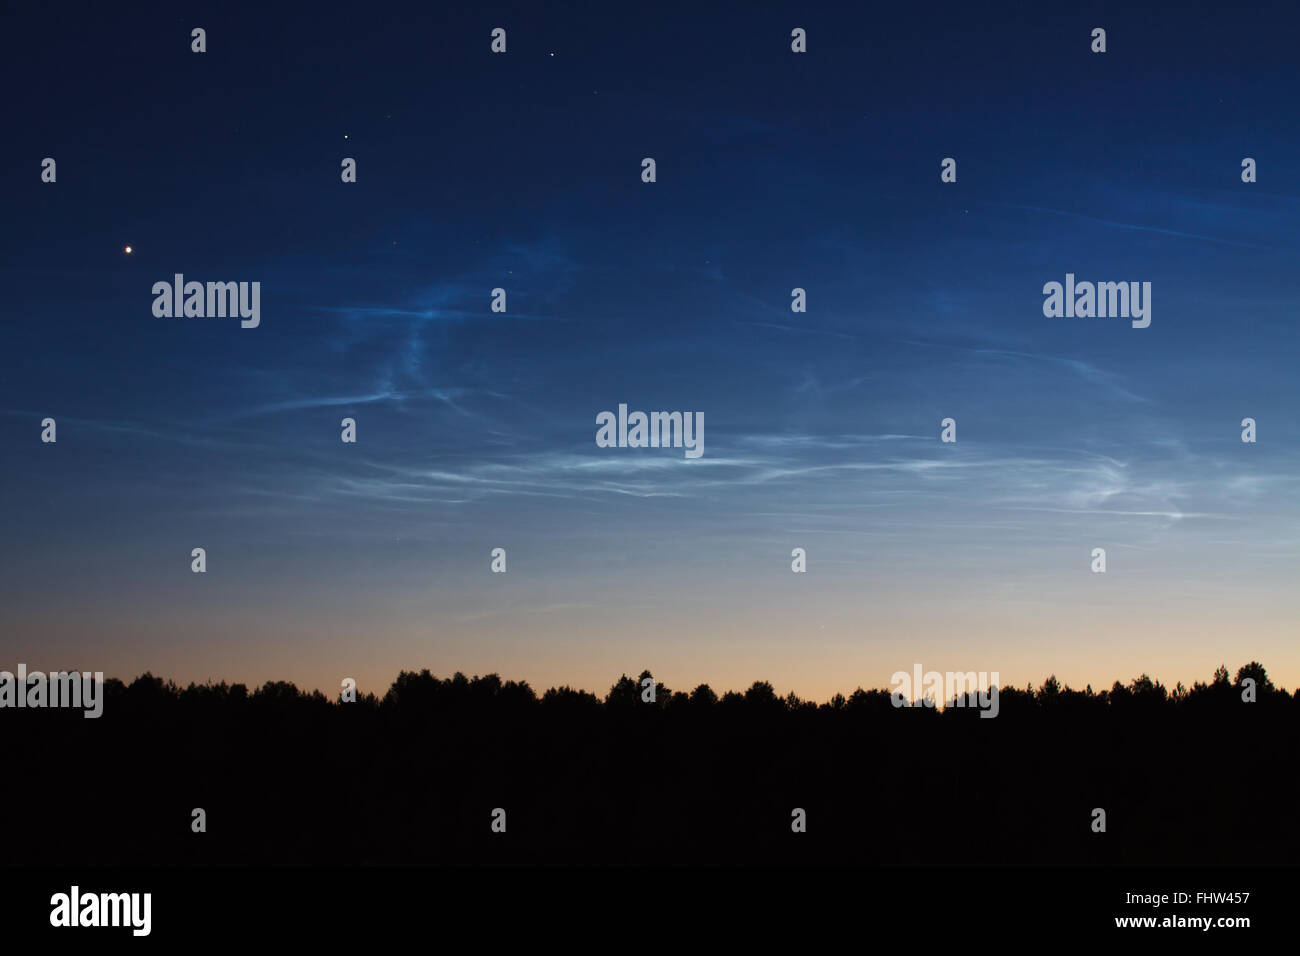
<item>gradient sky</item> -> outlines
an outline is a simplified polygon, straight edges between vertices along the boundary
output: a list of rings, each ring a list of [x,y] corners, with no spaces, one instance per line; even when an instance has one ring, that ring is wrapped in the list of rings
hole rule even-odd
[[[0,664],[251,682],[282,678],[334,692],[344,675],[381,694],[400,668],[484,673],[604,691],[620,673],[648,668],[671,687],[742,688],[758,678],[809,697],[886,685],[896,669],[999,671],[1005,683],[1109,684],[1145,672],[1171,685],[1258,658],[1281,685],[1300,685],[1298,558],[1300,146],[1293,4],[1206,15],[1085,3],[1065,15],[1026,6],[872,10],[839,4],[643,5],[621,15],[589,5],[363,5],[288,13],[225,4],[20,11],[7,15],[0,406]],[[262,282],[262,326],[244,331],[234,319],[154,318],[152,284],[180,272],[189,279]],[[595,414],[618,407],[704,412],[706,453],[595,447]],[[1070,272],[1082,280],[1152,282],[1152,322],[1044,317],[1042,286]],[[508,549],[509,573],[489,573],[491,548]],[[207,29],[209,53],[189,52],[191,27]],[[508,29],[508,54],[488,52],[494,26]],[[939,183],[940,159],[957,158],[958,183]],[[1108,29],[1108,53],[1089,53],[1092,27]],[[791,548],[807,548],[809,573],[790,573]],[[358,444],[339,442],[342,417],[357,418]],[[58,420],[58,444],[39,442],[42,417]],[[940,419],[957,419],[958,443],[939,443]],[[358,159],[358,183],[339,182],[342,157]],[[793,27],[808,29],[808,54],[789,52]],[[1091,548],[1107,548],[1108,573],[1090,573]],[[191,548],[207,549],[208,573],[190,573]],[[58,183],[39,182],[43,157],[58,160]],[[1258,183],[1240,182],[1242,157],[1258,160]],[[488,311],[495,286],[508,290],[508,313]],[[1245,416],[1258,420],[1258,444],[1239,441]],[[658,183],[640,182],[644,156],[658,160]],[[794,286],[808,290],[808,313],[790,312]]]

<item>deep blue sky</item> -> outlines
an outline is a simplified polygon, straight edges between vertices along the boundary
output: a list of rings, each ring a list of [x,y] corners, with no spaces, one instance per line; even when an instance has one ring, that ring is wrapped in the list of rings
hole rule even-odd
[[[1300,681],[1295,632],[1300,145],[1293,3],[1203,13],[1114,5],[870,9],[848,4],[388,5],[277,10],[226,4],[25,8],[6,15],[0,434],[4,454],[0,662],[332,686],[349,674],[378,689],[402,667],[476,671],[592,687],[647,665],[672,685],[736,686],[761,677],[811,695],[885,684],[898,668],[997,670],[1020,684],[1055,672],[1079,685],[1149,672],[1172,683],[1259,657],[1284,683]],[[687,463],[679,451],[595,448],[595,414],[618,407],[705,412],[705,458]],[[151,285],[180,271],[189,279],[261,281],[261,327],[243,331],[234,319],[154,318]],[[1042,285],[1078,278],[1153,283],[1152,323],[1043,317]],[[489,574],[488,552],[508,548],[508,575]],[[809,550],[809,574],[790,574],[791,548]],[[1091,548],[1108,548],[1106,577],[1088,571]],[[341,417],[357,418],[359,443],[339,443]],[[940,418],[958,420],[958,444],[938,442]],[[38,442],[42,417],[58,420],[58,445]],[[209,573],[189,573],[194,546],[208,549]],[[958,183],[939,183],[940,159],[957,159]],[[339,182],[341,158],[357,158],[358,183]],[[1259,421],[1258,444],[1238,440],[1244,416]],[[789,52],[793,27],[808,30],[808,54]],[[508,53],[488,52],[495,26],[508,29]],[[190,53],[192,27],[207,29],[208,53]],[[1088,51],[1095,26],[1108,30],[1108,53]],[[58,160],[58,183],[39,181],[44,156]],[[658,160],[658,183],[640,182],[644,156]],[[1240,182],[1244,156],[1258,160],[1258,183]],[[807,314],[788,308],[794,286],[808,290]],[[488,311],[496,286],[508,290],[508,313]]]

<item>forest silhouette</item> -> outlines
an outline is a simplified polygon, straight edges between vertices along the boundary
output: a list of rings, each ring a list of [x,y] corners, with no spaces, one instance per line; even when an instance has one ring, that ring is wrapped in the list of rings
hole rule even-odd
[[[705,684],[685,693],[658,684],[654,702],[643,701],[642,675],[620,677],[604,697],[565,686],[537,693],[526,683],[487,676],[438,678],[427,670],[401,672],[385,694],[343,702],[275,680],[251,691],[242,684],[177,685],[147,673],[129,683],[109,679],[102,718],[87,721],[79,711],[11,710],[0,713],[0,734],[12,769],[1,789],[10,864],[361,863],[1281,863],[1300,857],[1300,829],[1294,815],[1300,696],[1274,687],[1261,664],[1250,662],[1232,680],[1221,666],[1209,682],[1169,688],[1145,675],[1102,691],[1070,689],[1050,676],[1038,689],[1002,687],[998,717],[981,720],[973,695],[969,707],[894,707],[888,690],[859,690],[819,703],[778,695],[767,681],[718,695]],[[192,809],[204,808],[207,832],[192,832]],[[1092,831],[1094,807],[1106,810],[1106,833]],[[806,812],[807,832],[792,832],[793,809]],[[491,830],[495,808],[505,810],[506,832]],[[1246,678],[1254,679],[1256,701],[1243,701]]]

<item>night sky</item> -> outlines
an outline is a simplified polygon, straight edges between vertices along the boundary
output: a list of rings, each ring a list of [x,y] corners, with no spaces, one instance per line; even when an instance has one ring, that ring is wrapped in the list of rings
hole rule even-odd
[[[1298,613],[1300,139],[1294,3],[1204,15],[1099,3],[1056,14],[1035,6],[701,4],[311,5],[293,13],[217,3],[27,7],[6,14],[0,335],[0,667],[95,670],[127,679],[146,670],[181,681],[285,679],[334,693],[345,675],[380,694],[400,669],[459,670],[604,691],[620,673],[648,668],[671,687],[743,688],[759,678],[809,697],[887,685],[894,670],[992,670],[1018,686],[1047,677],[1096,688],[1146,672],[1172,686],[1256,659],[1285,687],[1299,684]],[[704,412],[706,450],[597,448],[595,416],[618,407]],[[1114,318],[1045,318],[1042,286],[1073,273],[1081,280],[1152,283],[1150,328]],[[152,285],[179,274],[196,281],[260,281],[262,319],[154,317]],[[790,52],[792,28],[807,29],[808,53]],[[1093,27],[1107,29],[1107,53],[1089,52]],[[494,547],[508,550],[508,573],[489,571]],[[957,159],[957,183],[940,183],[942,158]],[[507,29],[507,53],[490,52],[492,28]],[[207,549],[207,573],[190,572],[192,548]],[[356,418],[357,443],[340,442],[342,418]],[[339,181],[344,157],[357,159],[357,183]],[[192,28],[207,30],[207,53],[191,53]],[[957,420],[957,443],[939,441],[943,418]],[[1107,549],[1106,574],[1089,570],[1094,547]],[[1242,183],[1242,158],[1257,160],[1258,182]],[[790,571],[795,547],[807,549],[808,573]],[[1244,417],[1258,422],[1258,442],[1240,441]],[[41,443],[44,417],[57,420],[57,443]],[[57,160],[57,182],[41,182],[42,158]],[[641,182],[642,158],[657,160],[657,182]],[[807,313],[791,312],[793,288],[807,290]],[[496,287],[507,291],[506,313],[489,309]]]

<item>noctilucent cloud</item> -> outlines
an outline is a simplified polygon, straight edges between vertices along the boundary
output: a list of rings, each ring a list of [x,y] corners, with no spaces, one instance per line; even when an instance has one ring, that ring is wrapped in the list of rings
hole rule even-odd
[[[604,691],[620,673],[649,669],[672,688],[742,688],[759,679],[812,698],[887,684],[898,669],[997,671],[1016,686],[1047,677],[1096,688],[1146,672],[1172,686],[1259,659],[1288,688],[1300,682],[1296,637],[1300,454],[1297,393],[1300,177],[1293,9],[1170,18],[1152,9],[1003,16],[976,7],[878,11],[762,4],[723,15],[672,2],[624,14],[590,8],[276,12],[12,14],[3,61],[11,92],[4,155],[0,544],[0,663],[257,683],[281,678],[334,693],[345,675],[380,693],[401,669],[459,670]],[[596,414],[619,407],[704,413],[706,450],[596,447]],[[1151,283],[1149,328],[1118,318],[1045,317],[1043,286],[1071,274],[1082,280]],[[153,316],[151,286],[179,274],[200,282],[260,282],[260,320]],[[508,29],[507,54],[489,52],[494,26]],[[208,52],[190,52],[190,28],[206,28]],[[1108,30],[1107,53],[1089,52],[1094,26]],[[790,52],[792,28],[807,29],[808,53]],[[42,418],[57,420],[57,444],[40,442]],[[791,549],[806,549],[808,573],[791,573]],[[507,549],[508,573],[489,572],[495,547]],[[40,181],[42,158],[57,159],[57,182]],[[356,444],[339,441],[343,418],[356,419]],[[956,159],[957,182],[940,183],[943,158]],[[1256,159],[1258,182],[1242,183],[1242,158]],[[206,549],[207,573],[190,572],[194,547]],[[791,312],[792,289],[806,289],[807,312]],[[958,441],[940,442],[940,421],[952,417]],[[1257,421],[1258,442],[1240,440],[1245,417]],[[1090,571],[1096,547],[1107,550],[1106,574]],[[491,312],[492,289],[506,290],[506,312]],[[641,182],[644,157],[656,159],[656,182]],[[349,156],[358,181],[339,181]]]

